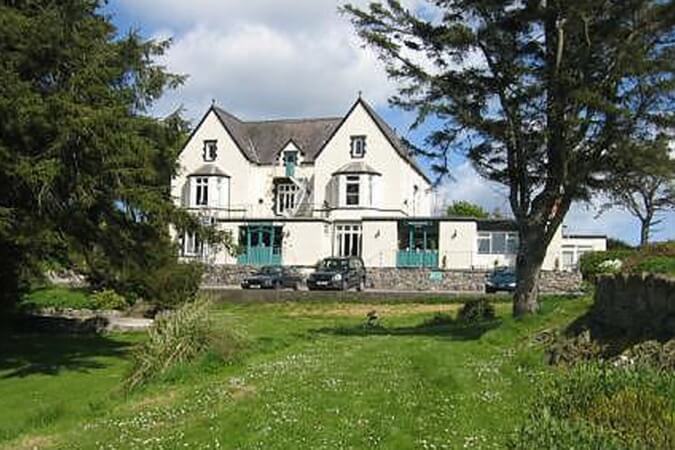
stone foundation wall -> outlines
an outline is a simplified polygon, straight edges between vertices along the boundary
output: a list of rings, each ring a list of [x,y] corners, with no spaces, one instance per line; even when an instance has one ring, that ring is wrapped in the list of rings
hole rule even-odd
[[[485,279],[488,272],[479,270],[443,270],[424,268],[368,268],[367,287],[372,289],[387,290],[430,291],[438,291],[483,292]],[[207,267],[202,284],[206,288],[213,287],[238,286],[244,277],[255,271],[255,267],[251,266],[229,265]],[[565,293],[578,292],[581,285],[581,275],[574,272],[542,271],[540,289],[544,293]],[[307,275],[312,271],[309,267],[297,268]]]
[[[592,313],[595,321],[606,327],[614,329],[630,335],[648,335],[675,336],[675,278],[658,275],[624,275],[620,274],[615,276],[602,276],[598,279]]]

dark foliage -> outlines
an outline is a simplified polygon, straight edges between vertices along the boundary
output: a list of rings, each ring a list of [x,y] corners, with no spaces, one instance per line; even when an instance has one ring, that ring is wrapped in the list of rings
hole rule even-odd
[[[493,304],[487,299],[483,298],[473,299],[466,302],[458,312],[457,320],[461,322],[470,322],[489,321],[495,319],[495,309]]]
[[[384,3],[371,3],[366,10],[349,4],[342,9],[353,22],[360,37],[378,52],[392,78],[401,84],[391,103],[418,114],[414,127],[433,117],[438,124],[419,153],[429,158],[440,175],[448,174],[453,149],[467,156],[481,175],[508,187],[510,206],[518,226],[520,245],[517,260],[518,287],[514,297],[514,315],[537,311],[538,275],[548,246],[574,200],[586,200],[603,188],[605,180],[630,149],[630,141],[646,144],[658,137],[652,130],[667,130],[675,124],[672,103],[675,61],[674,30],[675,3],[652,0],[612,1],[554,1],[428,0],[424,6],[409,11],[397,0],[389,0]]]

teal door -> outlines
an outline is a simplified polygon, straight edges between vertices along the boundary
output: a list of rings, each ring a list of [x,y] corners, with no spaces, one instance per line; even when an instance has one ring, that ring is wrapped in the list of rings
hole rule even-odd
[[[295,169],[297,162],[297,152],[293,151],[289,151],[284,154],[285,173],[287,177],[294,177]]]
[[[257,225],[255,226],[246,226],[240,227],[240,238],[239,242],[243,249],[243,253],[238,256],[238,263],[245,265],[280,265],[282,260],[281,255],[282,231],[282,227],[277,227],[270,225]]]

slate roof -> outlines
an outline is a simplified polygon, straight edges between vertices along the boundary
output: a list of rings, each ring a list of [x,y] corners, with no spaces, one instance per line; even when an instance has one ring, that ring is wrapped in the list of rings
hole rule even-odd
[[[373,174],[380,175],[382,174],[364,162],[359,161],[357,162],[351,162],[341,167],[333,173],[333,175],[340,174],[347,174],[351,173],[364,174]]]
[[[289,119],[262,121],[243,121],[219,107],[214,106],[213,110],[241,150],[250,161],[260,164],[271,164],[275,163],[279,153],[291,140],[301,151],[305,162],[313,162],[330,139],[358,104],[362,105],[388,140],[400,155],[421,175],[430,183],[432,182],[416,162],[410,150],[391,127],[383,120],[367,102],[360,98],[344,117],[317,118],[305,119]]]
[[[205,164],[187,176],[194,176],[211,175],[227,177],[229,178],[230,176],[215,165],[211,164]]]
[[[215,112],[228,130],[239,147],[251,161],[262,164],[271,164],[275,162],[280,151],[291,141],[299,148],[303,155],[305,161],[313,161],[323,146],[342,122],[342,118],[294,119],[290,119],[263,121],[243,121],[218,107],[214,107]]]
[[[477,222],[477,227],[478,231],[517,231],[518,229],[517,224],[515,220],[507,219],[478,219]]]

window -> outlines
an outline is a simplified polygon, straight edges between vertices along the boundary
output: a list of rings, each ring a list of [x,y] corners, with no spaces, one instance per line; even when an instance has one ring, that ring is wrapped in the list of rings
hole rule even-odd
[[[516,254],[518,250],[519,244],[518,236],[516,233],[498,232],[479,232],[477,241],[478,253],[481,254]]]
[[[506,254],[506,233],[500,232],[492,233],[491,253],[502,254]]]
[[[208,206],[208,177],[198,177],[194,179],[196,184],[195,195],[195,206]]]
[[[203,252],[203,242],[196,233],[192,232],[192,233],[186,231],[184,239],[184,245],[183,252],[184,256],[201,256]]]
[[[416,221],[411,221],[403,220],[398,222],[398,250],[415,251],[438,250],[439,231],[438,222]]]
[[[478,253],[481,254],[490,254],[490,233],[479,233],[478,236]]]
[[[359,136],[351,136],[351,148],[350,153],[352,158],[362,158],[365,156],[366,148],[366,135],[361,135]]]
[[[360,196],[359,194],[360,190],[360,177],[357,175],[348,175],[346,178],[346,205],[351,206],[359,206]]]
[[[217,140],[205,140],[203,148],[203,160],[207,162],[215,161],[217,156]]]
[[[517,234],[513,233],[509,233],[508,235],[507,233],[506,248],[506,252],[509,254],[516,254],[518,253],[519,243],[519,238]]]
[[[276,207],[278,214],[281,214],[292,211],[296,205],[296,195],[298,191],[298,186],[294,184],[281,184],[277,185],[277,202]]]
[[[570,271],[574,270],[576,268],[574,250],[573,249],[569,250],[562,250],[562,266],[563,270]]]
[[[355,224],[346,224],[342,225],[336,225],[336,244],[337,256],[360,256],[362,243],[361,234],[362,232],[361,225]]]

